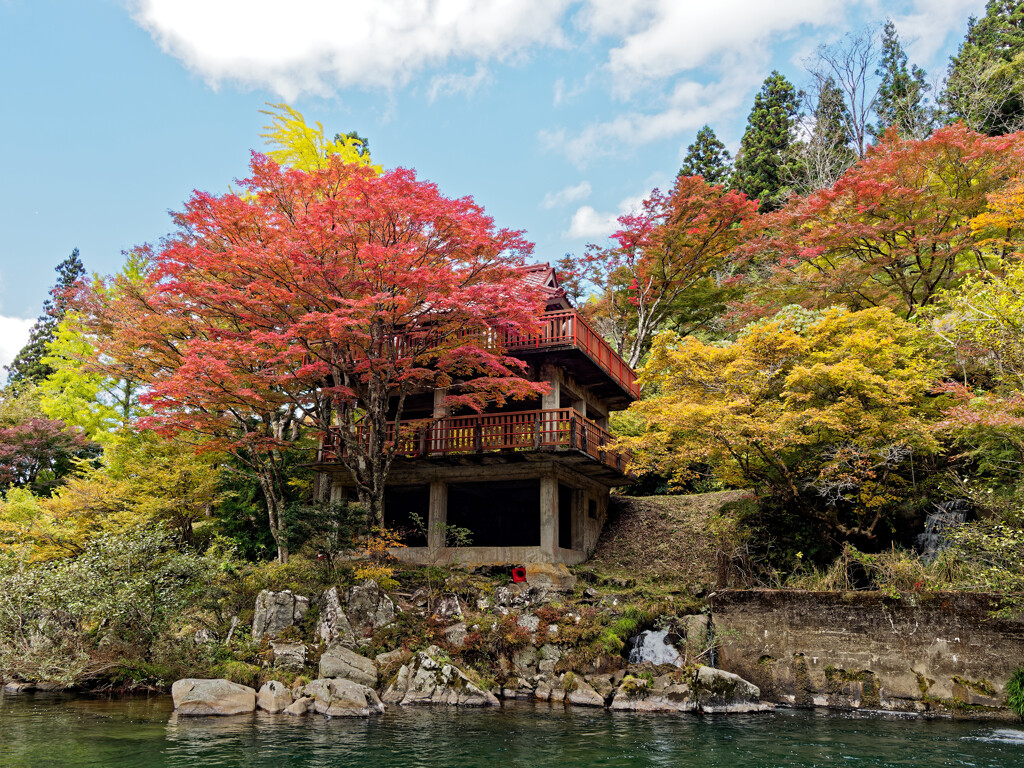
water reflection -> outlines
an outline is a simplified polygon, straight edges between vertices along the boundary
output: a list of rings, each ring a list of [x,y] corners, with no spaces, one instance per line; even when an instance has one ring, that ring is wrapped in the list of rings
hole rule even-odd
[[[704,768],[790,768],[857,763],[871,767],[975,766],[979,768],[1024,768],[1024,730],[996,724],[790,711],[744,716],[645,715],[517,704],[498,711],[390,710],[384,716],[367,720],[258,714],[224,718],[178,718],[171,713],[168,698],[108,700],[34,696],[0,697],[0,763],[4,768],[114,766],[188,768],[246,768],[442,767],[572,768],[576,766]]]

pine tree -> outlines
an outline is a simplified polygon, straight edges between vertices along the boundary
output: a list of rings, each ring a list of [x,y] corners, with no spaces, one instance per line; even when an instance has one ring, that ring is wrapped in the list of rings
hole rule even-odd
[[[794,150],[799,159],[795,177],[792,183],[797,193],[805,194],[833,185],[857,159],[851,145],[851,138],[848,127],[850,122],[843,93],[832,77],[826,77],[817,84],[816,99],[808,106],[813,116],[806,140],[794,146]]]
[[[710,126],[704,125],[697,134],[694,143],[689,146],[677,176],[701,176],[710,185],[727,185],[731,174],[731,159],[730,154]]]
[[[970,20],[967,34],[956,55],[952,57],[943,94],[940,99],[949,122],[963,121],[970,129],[993,135],[1002,135],[1024,128],[1024,3],[1017,0],[988,0],[984,18]]]
[[[903,138],[925,139],[930,132],[932,120],[924,99],[931,87],[925,82],[926,72],[915,65],[908,66],[908,57],[901,44],[895,25],[891,20],[887,20],[883,29],[882,48],[879,66],[875,73],[881,80],[875,105],[877,123],[869,127],[871,134],[876,138],[884,134],[890,127],[895,127]]]
[[[79,249],[75,248],[69,257],[60,263],[55,269],[58,274],[57,284],[49,291],[50,297],[44,302],[43,312],[30,330],[29,340],[16,356],[9,366],[5,366],[9,385],[16,391],[31,385],[37,384],[49,376],[53,371],[51,367],[43,362],[58,325],[66,314],[68,299],[66,293],[86,272],[79,255]]]
[[[798,109],[797,93],[792,84],[780,73],[774,70],[765,81],[756,97],[736,160],[732,183],[734,187],[759,201],[759,211],[769,211],[781,207],[789,191],[787,181],[793,178],[796,162],[791,148]]]

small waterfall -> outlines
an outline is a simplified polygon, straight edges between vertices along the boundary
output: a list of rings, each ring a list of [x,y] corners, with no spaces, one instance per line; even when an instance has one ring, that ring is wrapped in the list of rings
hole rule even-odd
[[[969,507],[969,503],[963,500],[954,500],[935,504],[935,510],[926,515],[925,532],[916,536],[916,545],[921,554],[921,558],[926,562],[931,562],[946,546],[945,531],[958,526],[964,523]]]
[[[667,642],[669,630],[647,630],[632,638],[628,661],[635,664],[646,662],[650,662],[656,665],[669,664],[682,667],[684,663],[683,658],[675,648]]]

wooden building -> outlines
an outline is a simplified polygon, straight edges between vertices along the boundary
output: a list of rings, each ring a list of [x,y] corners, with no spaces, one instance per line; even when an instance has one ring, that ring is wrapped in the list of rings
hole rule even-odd
[[[537,336],[507,338],[502,341],[509,354],[526,362],[530,380],[550,382],[550,393],[531,401],[512,402],[500,410],[470,415],[447,415],[444,410],[444,391],[424,392],[407,399],[403,422],[429,423],[404,442],[389,475],[384,507],[386,525],[408,531],[408,547],[394,552],[399,559],[417,563],[505,564],[546,562],[573,564],[584,561],[593,551],[606,516],[610,488],[630,483],[627,467],[628,457],[608,448],[612,440],[608,430],[609,412],[623,409],[640,396],[635,373],[570,304],[549,265],[535,265],[524,270],[524,279],[542,287],[548,300],[541,331]],[[330,461],[341,445],[334,437],[325,444],[320,467],[332,473],[334,498],[345,496],[352,480],[345,468]],[[450,527],[469,530],[468,546],[451,546]]]

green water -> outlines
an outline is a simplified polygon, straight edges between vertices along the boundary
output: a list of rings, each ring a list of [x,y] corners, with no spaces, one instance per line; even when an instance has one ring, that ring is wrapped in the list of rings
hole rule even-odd
[[[384,716],[364,721],[260,715],[228,718],[173,718],[168,697],[111,701],[38,695],[34,696],[0,696],[0,767],[154,766],[275,768],[356,766],[360,768],[457,766],[469,768],[511,766],[537,768],[587,766],[639,768],[645,766],[749,768],[831,766],[972,766],[978,768],[1024,768],[1024,726],[860,715],[855,716],[784,710],[770,714],[714,717],[625,714],[518,704],[498,711],[391,710]]]

